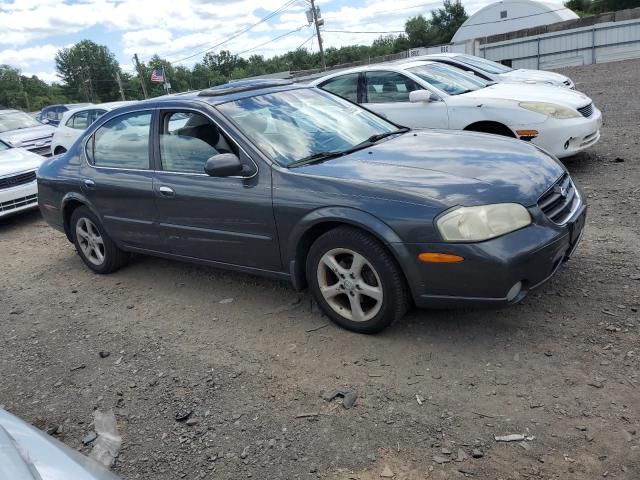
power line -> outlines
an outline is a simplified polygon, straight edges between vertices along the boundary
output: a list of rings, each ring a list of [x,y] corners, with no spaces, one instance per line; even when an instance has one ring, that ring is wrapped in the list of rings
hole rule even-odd
[[[376,34],[397,33],[405,33],[405,31],[403,30],[389,31],[357,31],[337,30],[323,30],[324,32],[335,33],[341,33],[362,34]]]
[[[248,52],[259,48],[263,46],[271,43],[287,36],[300,31],[301,29],[310,27],[308,26],[310,25],[302,25],[302,26],[298,28],[278,36],[270,40],[250,48],[234,54],[234,55],[238,56]]]
[[[297,50],[301,48],[305,45],[311,40],[315,37],[315,33],[309,37],[301,44],[297,47],[296,48],[295,50]],[[312,49],[313,47],[313,42],[311,47]]]
[[[430,2],[428,3],[422,4],[404,7],[394,9],[390,10],[384,10],[378,11],[366,12],[367,15],[372,15],[382,13],[387,13],[418,8],[421,7],[425,7],[429,5],[433,6],[437,6],[439,2]],[[337,14],[328,14],[325,18],[341,18],[344,16]]]
[[[299,0],[288,0],[287,2],[277,9],[255,23],[236,32],[226,39],[212,46],[210,46],[205,49],[180,59],[171,61],[168,63],[174,64],[179,63],[205,53],[218,47],[234,39],[247,32],[253,28],[269,20],[275,16],[290,8],[299,2]],[[195,48],[201,48],[208,44],[203,44]]]

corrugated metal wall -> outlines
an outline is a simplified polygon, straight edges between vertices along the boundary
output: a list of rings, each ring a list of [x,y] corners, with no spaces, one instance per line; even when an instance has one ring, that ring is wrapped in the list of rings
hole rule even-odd
[[[640,58],[640,19],[602,23],[591,26],[492,43],[480,44],[479,49],[479,55],[498,62],[511,61],[512,68],[550,69],[567,66],[572,66],[621,60],[633,58]]]

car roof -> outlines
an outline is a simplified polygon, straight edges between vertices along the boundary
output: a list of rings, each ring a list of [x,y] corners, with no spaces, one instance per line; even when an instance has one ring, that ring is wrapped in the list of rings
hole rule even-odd
[[[73,108],[63,113],[62,120],[68,119],[72,115],[84,111],[89,111],[99,109],[103,109],[108,111],[113,110],[117,108],[135,104],[140,102],[136,100],[130,101],[123,101],[107,102],[99,104],[85,104],[76,108]]]
[[[332,78],[346,74],[377,70],[403,71],[413,67],[422,66],[427,64],[436,63],[428,60],[418,60],[411,58],[394,61],[374,64],[364,66],[354,67],[349,69],[341,70],[326,76],[315,79],[309,83],[315,85],[320,82],[330,78]]]
[[[227,83],[206,89],[167,95],[146,100],[142,102],[169,102],[179,100],[190,100],[203,101],[212,105],[217,105],[253,96],[295,89],[310,88],[309,86],[298,84],[289,80],[275,79],[247,79],[239,81]]]

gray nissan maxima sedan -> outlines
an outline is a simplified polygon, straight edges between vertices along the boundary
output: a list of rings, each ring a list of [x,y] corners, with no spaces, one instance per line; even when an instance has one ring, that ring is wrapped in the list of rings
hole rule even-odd
[[[290,280],[296,288],[309,287],[326,314],[343,328],[366,333],[378,332],[404,315],[412,303],[420,307],[514,303],[551,277],[574,251],[582,234],[586,213],[585,200],[565,169],[553,156],[528,143],[497,136],[453,131],[410,130],[394,124],[354,104],[321,90],[280,81],[255,80],[228,84],[198,92],[164,97],[116,109],[97,120],[64,155],[47,160],[38,171],[39,203],[44,218],[72,241],[85,264],[96,273],[110,273],[123,266],[132,252],[200,263]]]

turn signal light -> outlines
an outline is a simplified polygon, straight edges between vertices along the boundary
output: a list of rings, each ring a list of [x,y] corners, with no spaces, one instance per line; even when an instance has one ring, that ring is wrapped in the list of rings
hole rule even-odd
[[[519,136],[536,136],[540,133],[536,130],[517,130],[516,133]]]
[[[440,253],[429,252],[427,253],[420,253],[418,256],[419,260],[428,263],[458,263],[464,261],[463,257],[456,255]]]

